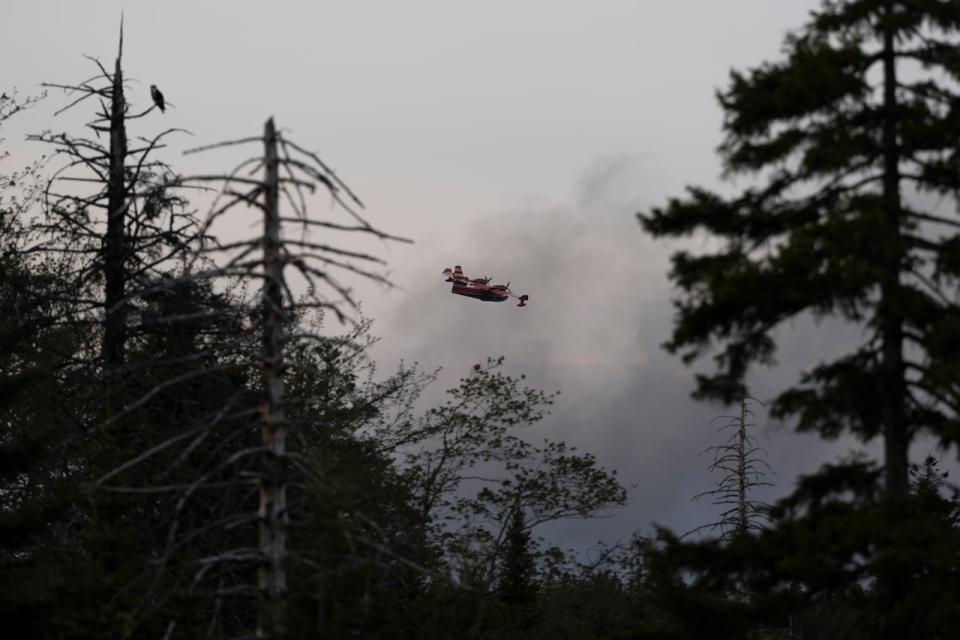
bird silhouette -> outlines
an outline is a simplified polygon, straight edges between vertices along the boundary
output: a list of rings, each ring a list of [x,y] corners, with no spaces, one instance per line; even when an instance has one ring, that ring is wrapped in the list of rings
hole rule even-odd
[[[163,94],[159,90],[155,85],[150,85],[151,96],[156,106],[159,108],[161,112],[165,112],[165,102]]]

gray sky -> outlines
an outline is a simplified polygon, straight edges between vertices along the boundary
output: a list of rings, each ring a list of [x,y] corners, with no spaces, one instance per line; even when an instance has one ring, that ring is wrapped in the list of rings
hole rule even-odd
[[[82,53],[112,62],[121,8],[125,11],[125,71],[137,80],[127,97],[146,107],[149,84],[157,84],[175,107],[140,122],[142,136],[176,125],[196,134],[174,140],[165,158],[185,173],[222,160],[179,156],[189,146],[256,134],[269,114],[299,142],[320,152],[367,202],[371,222],[416,240],[414,246],[378,246],[403,292],[361,287],[364,309],[382,340],[374,353],[385,369],[401,358],[444,369],[449,383],[487,355],[506,354],[510,370],[563,395],[538,432],[579,445],[637,485],[628,508],[602,523],[556,526],[546,534],[562,544],[584,547],[596,539],[616,540],[655,521],[684,531],[710,519],[710,509],[687,500],[712,484],[699,451],[718,441],[707,422],[721,409],[691,402],[692,373],[659,349],[669,333],[672,311],[666,274],[671,248],[643,236],[633,215],[694,184],[719,187],[720,113],[713,96],[733,68],[744,69],[777,57],[785,31],[800,26],[816,0],[653,0],[315,1],[182,1],[151,2],[3,0],[0,57],[4,62],[0,88],[30,92],[41,81],[81,81],[96,71]],[[796,369],[857,340],[857,332],[835,325],[800,322],[784,330],[780,366],[755,378],[755,395],[767,399],[796,377]],[[790,491],[794,477],[849,449],[850,443],[824,445],[811,436],[797,436],[764,420],[763,439],[777,476],[773,496]],[[471,275],[491,275],[532,298],[527,309],[451,296],[438,273],[456,263]],[[5,132],[14,155],[5,169],[40,152],[17,137],[50,125],[50,115],[66,101],[57,93]],[[56,127],[77,130],[88,111],[60,117]],[[238,157],[222,156],[224,169]]]

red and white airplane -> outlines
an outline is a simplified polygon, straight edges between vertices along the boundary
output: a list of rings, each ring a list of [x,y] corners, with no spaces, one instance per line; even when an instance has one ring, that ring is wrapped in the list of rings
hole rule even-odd
[[[491,301],[502,302],[510,298],[515,298],[519,300],[518,308],[525,306],[529,296],[525,295],[516,296],[509,290],[509,283],[490,285],[490,277],[470,279],[463,273],[461,266],[457,265],[453,269],[447,268],[442,272],[447,282],[452,283],[451,293],[465,296],[482,301]]]

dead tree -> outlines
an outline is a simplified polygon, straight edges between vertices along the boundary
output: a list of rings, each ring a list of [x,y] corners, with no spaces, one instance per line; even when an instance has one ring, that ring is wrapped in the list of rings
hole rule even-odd
[[[357,231],[383,239],[404,240],[379,231],[367,223],[354,209],[364,205],[317,155],[304,149],[278,133],[272,118],[265,123],[263,138],[237,142],[263,141],[263,156],[246,161],[239,166],[262,167],[264,177],[259,181],[237,177],[236,171],[224,180],[227,204],[212,211],[206,226],[235,206],[246,203],[260,210],[263,217],[263,237],[219,249],[240,249],[240,254],[228,263],[222,272],[227,275],[253,276],[262,280],[261,309],[261,351],[257,358],[262,369],[260,420],[262,443],[262,466],[256,473],[259,489],[259,549],[258,586],[260,603],[257,630],[257,637],[280,638],[287,633],[286,609],[289,510],[288,485],[294,471],[306,471],[287,450],[288,426],[284,411],[283,346],[288,327],[297,308],[332,310],[341,321],[347,318],[336,301],[331,301],[318,291],[318,284],[327,284],[347,305],[356,306],[350,290],[338,282],[328,270],[335,268],[385,284],[386,278],[348,260],[382,264],[381,260],[371,255],[342,249],[305,238],[296,239],[282,235],[282,222],[293,222],[305,229],[316,227],[345,231]],[[314,191],[318,183],[327,189],[337,203],[354,217],[355,226],[307,218],[306,193]],[[308,291],[306,298],[296,299],[284,275],[285,265],[293,265],[303,278]],[[244,259],[258,244],[262,249],[262,259],[251,263]],[[282,195],[293,209],[293,216],[284,217],[279,209]],[[200,176],[192,180],[207,181],[212,177]]]
[[[288,514],[286,489],[287,463],[286,437],[287,427],[284,411],[283,352],[284,304],[282,290],[284,285],[281,246],[279,200],[280,191],[277,134],[272,117],[266,123],[264,133],[264,200],[263,267],[264,277],[262,304],[263,322],[262,335],[263,401],[261,407],[261,429],[268,462],[260,481],[259,528],[259,546],[264,558],[258,573],[258,587],[265,602],[258,633],[267,637],[282,636],[286,631],[283,607],[287,587],[286,568]]]
[[[125,162],[128,149],[124,114],[126,107],[123,88],[122,53],[122,31],[121,39],[113,73],[109,92],[110,108],[109,119],[109,146],[107,196],[107,223],[104,250],[104,274],[105,278],[104,299],[105,312],[104,325],[103,360],[108,366],[119,364],[123,358],[125,335],[124,303],[125,291],[125,280],[123,272],[124,252],[124,232],[128,191],[126,183]]]
[[[336,278],[336,270],[389,286],[387,278],[369,267],[384,264],[377,256],[314,240],[308,235],[311,229],[357,233],[385,240],[408,241],[377,230],[360,215],[363,203],[318,156],[284,136],[269,119],[262,135],[193,149],[189,153],[257,143],[263,151],[226,174],[198,175],[174,179],[167,188],[218,183],[222,186],[198,232],[193,255],[180,277],[157,282],[148,292],[163,291],[184,282],[217,282],[217,287],[229,288],[259,281],[260,297],[243,314],[259,337],[259,349],[251,353],[251,341],[241,335],[218,346],[226,367],[242,368],[251,363],[260,370],[259,399],[259,443],[227,434],[221,462],[187,485],[127,487],[116,484],[128,470],[181,443],[191,443],[210,433],[215,422],[252,417],[246,406],[226,407],[212,421],[167,439],[101,477],[97,485],[111,491],[172,491],[180,494],[171,518],[167,560],[179,544],[178,538],[193,536],[179,519],[187,503],[203,492],[255,486],[259,496],[255,513],[250,515],[242,493],[235,494],[214,525],[235,531],[240,522],[257,522],[257,545],[211,549],[201,558],[193,583],[216,582],[214,615],[220,615],[222,598],[255,593],[259,602],[255,637],[280,638],[287,634],[288,564],[296,554],[289,548],[288,529],[305,497],[290,499],[290,487],[304,485],[304,479],[318,477],[299,451],[288,451],[289,427],[284,408],[285,343],[325,339],[302,331],[296,323],[304,314],[329,312],[342,321],[353,320],[343,306],[357,308],[352,292]],[[217,240],[217,222],[239,217],[247,207],[262,217],[262,232],[251,239],[225,242]],[[354,219],[352,225],[307,216],[308,201],[319,185]],[[110,419],[119,419],[147,403],[166,383],[162,383]],[[245,567],[257,567],[257,588],[235,582]],[[295,268],[297,279],[291,282],[283,271],[288,266]],[[296,234],[284,233],[292,224],[299,230]],[[201,370],[184,375],[203,374]]]
[[[755,415],[750,405],[760,402],[743,391],[741,395],[739,415],[720,416],[713,421],[724,420],[718,431],[731,433],[725,443],[707,448],[704,452],[712,454],[713,460],[708,469],[723,474],[715,488],[693,496],[695,501],[708,497],[711,503],[723,509],[717,521],[702,525],[684,535],[719,530],[721,539],[726,540],[739,536],[748,535],[763,529],[769,521],[769,505],[753,497],[752,493],[757,487],[773,485],[765,479],[771,471],[768,463],[764,460],[765,450],[757,445],[756,438],[749,432],[754,426]]]
[[[96,67],[95,75],[78,83],[44,84],[53,93],[65,92],[68,102],[55,114],[95,105],[95,113],[81,134],[47,132],[30,137],[54,148],[51,163],[62,160],[40,197],[45,217],[31,228],[32,250],[60,258],[66,264],[56,306],[58,324],[76,327],[84,342],[65,364],[78,376],[101,384],[78,385],[73,391],[84,398],[75,402],[85,410],[66,414],[60,427],[64,443],[61,468],[69,469],[78,483],[96,489],[79,509],[76,537],[109,540],[123,525],[137,531],[141,565],[147,566],[166,554],[170,546],[166,531],[183,530],[161,521],[164,514],[175,512],[187,487],[182,480],[188,472],[161,463],[150,467],[128,464],[140,460],[182,461],[187,455],[156,456],[168,449],[155,443],[171,438],[186,445],[185,453],[196,450],[217,424],[232,424],[230,412],[198,407],[194,413],[144,420],[153,400],[211,370],[209,351],[184,353],[177,376],[157,382],[173,362],[160,362],[143,346],[170,327],[201,315],[203,310],[185,317],[151,317],[158,297],[178,298],[186,281],[180,272],[199,237],[200,225],[182,194],[187,189],[206,187],[180,183],[169,166],[156,158],[169,136],[180,130],[168,127],[142,138],[133,132],[134,124],[147,125],[158,112],[147,95],[143,108],[135,109],[123,63],[123,25],[113,66],[88,57]],[[126,586],[115,595],[126,594],[138,620],[155,611],[161,587],[143,589],[144,595]],[[122,524],[97,514],[115,512],[119,504],[126,510]],[[190,514],[191,523],[200,522],[211,510],[205,507]],[[91,554],[109,554],[110,543],[97,546]],[[111,481],[126,495],[115,495]]]
[[[121,22],[118,50],[112,73],[98,59],[87,56],[99,69],[95,76],[76,84],[43,83],[44,88],[64,90],[72,100],[55,114],[63,113],[93,98],[100,108],[87,127],[93,137],[46,133],[29,137],[55,147],[55,155],[66,157],[65,165],[53,174],[43,196],[47,221],[36,230],[47,235],[45,250],[75,257],[76,289],[75,307],[82,315],[102,308],[102,338],[100,354],[106,370],[115,372],[125,359],[126,343],[130,333],[128,316],[137,286],[158,276],[160,268],[185,250],[196,226],[191,214],[183,210],[185,201],[167,189],[172,173],[167,165],[154,159],[154,152],[164,147],[163,139],[178,129],[167,129],[149,138],[138,138],[131,146],[126,128],[130,121],[145,117],[155,109],[154,104],[139,112],[130,112],[122,63],[123,47],[123,27]],[[95,187],[94,193],[79,193],[86,184]],[[90,289],[102,277],[99,295]]]

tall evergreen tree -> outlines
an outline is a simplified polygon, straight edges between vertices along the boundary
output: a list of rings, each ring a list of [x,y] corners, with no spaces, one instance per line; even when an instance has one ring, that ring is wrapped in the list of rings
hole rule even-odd
[[[512,613],[512,617],[521,622],[529,622],[531,607],[535,604],[537,590],[536,577],[536,567],[533,551],[533,543],[522,509],[517,508],[513,510],[506,536],[506,547],[499,577],[499,590],[500,598]]]
[[[882,435],[885,445],[884,487],[888,496],[908,494],[908,449],[916,433],[933,433],[945,447],[960,441],[960,312],[954,295],[960,274],[960,219],[924,205],[920,193],[951,199],[960,185],[960,95],[954,86],[960,74],[957,31],[960,26],[960,2],[953,0],[825,0],[803,29],[786,37],[783,61],[764,64],[746,73],[732,72],[729,87],[719,94],[726,137],[719,149],[727,174],[753,174],[760,184],[729,198],[698,187],[639,217],[644,228],[656,237],[682,236],[702,230],[724,241],[718,251],[706,255],[674,254],[671,277],[683,292],[669,349],[691,361],[712,345],[719,345],[716,373],[698,376],[698,396],[731,401],[751,363],[771,363],[775,351],[774,330],[784,322],[804,314],[839,317],[865,327],[868,337],[849,354],[805,372],[799,385],[778,396],[771,410],[774,417],[797,417],[799,427],[831,438],[846,430],[866,440]]]
[[[728,174],[753,174],[759,184],[731,197],[692,187],[686,196],[638,217],[646,230],[657,237],[684,236],[701,230],[723,241],[717,252],[696,256],[682,250],[673,256],[672,278],[683,291],[673,336],[666,346],[690,362],[712,345],[719,347],[714,374],[698,376],[698,396],[731,402],[751,364],[771,364],[776,347],[773,333],[780,324],[804,314],[837,317],[863,327],[866,338],[852,352],[803,373],[800,384],[782,393],[772,405],[772,416],[797,419],[798,428],[832,438],[846,431],[866,441],[881,436],[884,443],[883,487],[887,505],[879,509],[869,498],[874,487],[860,487],[860,501],[841,507],[851,513],[846,529],[856,530],[873,554],[865,572],[878,583],[878,634],[885,638],[923,637],[909,602],[916,569],[908,540],[909,446],[916,434],[931,433],[945,448],[959,443],[960,433],[960,314],[956,295],[960,273],[960,219],[924,202],[953,198],[960,185],[960,111],[958,38],[960,3],[955,0],[825,0],[803,29],[786,37],[783,61],[763,64],[747,73],[732,72],[729,88],[719,94],[726,136],[719,150]],[[827,584],[818,577],[795,575],[790,579],[817,591]],[[815,483],[840,496],[843,490],[827,473]],[[802,526],[817,525],[816,503],[807,501],[809,517],[800,519]],[[808,563],[811,548],[793,548]]]

